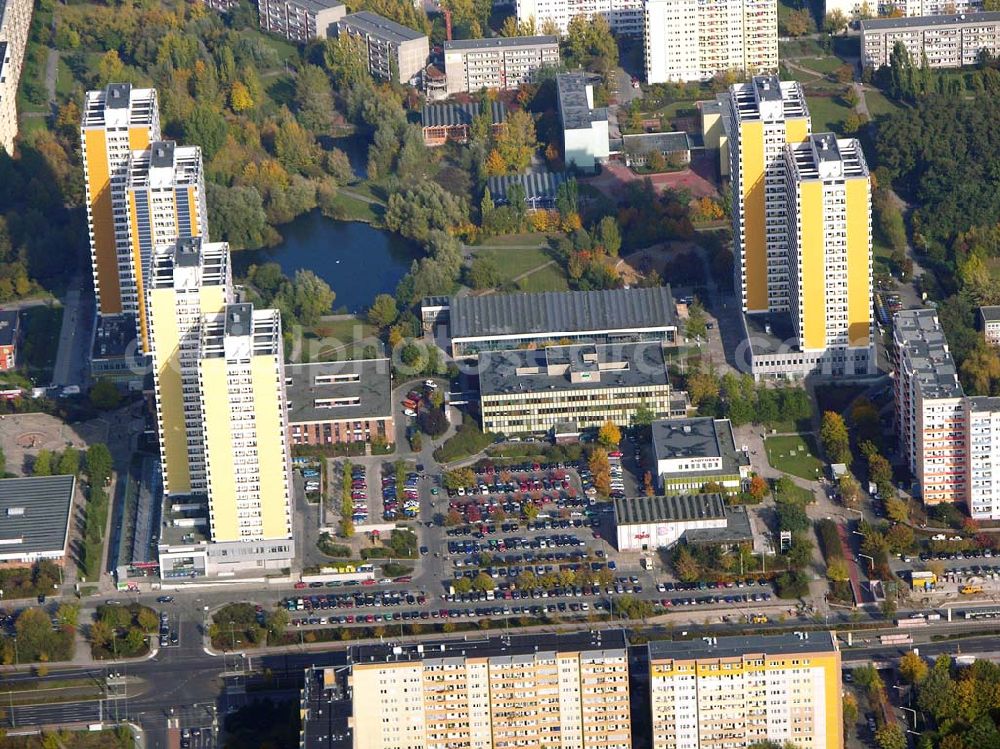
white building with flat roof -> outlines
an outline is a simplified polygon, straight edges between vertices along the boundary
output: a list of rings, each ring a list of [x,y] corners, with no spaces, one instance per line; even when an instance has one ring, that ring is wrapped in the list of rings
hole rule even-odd
[[[559,64],[559,38],[555,36],[526,36],[446,41],[443,46],[448,95],[465,91],[470,93],[485,89],[509,90],[534,81],[537,72],[542,66]]]
[[[606,162],[610,154],[608,111],[606,107],[595,107],[594,86],[585,73],[565,73],[557,76],[558,108],[564,136],[564,161],[567,166],[574,165],[580,170],[594,171],[600,163]]]

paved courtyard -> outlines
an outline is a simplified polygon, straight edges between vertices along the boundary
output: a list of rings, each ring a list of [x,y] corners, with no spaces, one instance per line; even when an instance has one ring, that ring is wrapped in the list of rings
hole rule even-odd
[[[16,475],[30,475],[34,459],[42,449],[60,451],[70,446],[83,450],[91,443],[107,441],[108,423],[100,419],[71,425],[62,423],[54,416],[42,413],[0,415],[0,445],[6,458],[7,471]]]

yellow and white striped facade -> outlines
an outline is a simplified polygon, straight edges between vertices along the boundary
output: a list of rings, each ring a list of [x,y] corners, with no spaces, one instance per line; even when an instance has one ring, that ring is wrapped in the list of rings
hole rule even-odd
[[[735,261],[735,287],[740,295],[741,308],[746,314],[783,311],[789,309],[788,237],[784,150],[786,144],[804,142],[812,130],[805,96],[798,82],[780,82],[776,76],[755,76],[750,82],[733,85],[724,101],[723,120],[729,145]]]
[[[148,285],[154,251],[183,238],[200,237],[208,243],[207,209],[201,151],[197,146],[178,146],[170,141],[156,141],[146,150],[133,152],[129,162],[127,182],[128,230],[131,255],[136,261],[135,283],[140,303],[137,329],[144,351],[149,351],[148,323],[144,287]]]
[[[169,495],[205,494],[208,490],[198,369],[204,316],[219,314],[234,300],[228,243],[209,244],[198,238],[187,238],[167,247],[159,248],[151,263],[147,303],[156,400],[156,411],[164,492]]]
[[[870,174],[859,142],[853,139],[837,139],[831,132],[811,136],[803,143],[789,144],[785,150],[791,316],[801,350],[807,353],[837,350],[837,357],[843,357],[844,370],[851,374],[866,374],[875,363],[871,350],[873,342],[873,302],[871,200]]]
[[[161,140],[157,93],[154,89],[137,89],[128,84],[113,84],[102,90],[88,92],[85,97],[81,127],[82,156],[86,190],[86,202],[94,287],[100,315],[127,313],[138,319],[142,302],[138,280],[141,272],[141,258],[130,242],[127,185],[131,152],[146,150],[152,142]]]
[[[807,639],[800,633],[774,636],[709,638],[691,641],[657,641],[649,644],[653,749],[739,749],[758,742],[791,743],[802,749],[840,749],[843,745],[840,653],[832,633],[812,633]]]
[[[205,317],[198,371],[210,528],[213,543],[246,542],[292,538],[290,474],[283,348],[279,310],[255,310],[251,304],[229,304],[218,314]]]

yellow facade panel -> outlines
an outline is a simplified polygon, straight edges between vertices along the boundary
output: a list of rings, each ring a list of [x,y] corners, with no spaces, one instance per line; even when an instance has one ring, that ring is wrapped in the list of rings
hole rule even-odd
[[[740,155],[744,212],[744,249],[745,278],[748,312],[764,312],[768,310],[768,281],[765,212],[765,160],[763,126],[761,122],[750,121],[740,123]]]
[[[276,358],[265,356],[254,357],[251,365],[254,397],[255,419],[260,479],[261,513],[264,538],[287,538],[290,534],[286,493],[287,489],[286,458],[283,442],[283,431],[281,415],[282,405],[279,393],[282,386],[279,377]]]
[[[823,209],[823,184],[818,181],[806,181],[799,184],[800,208],[798,250],[801,273],[800,304],[802,308],[803,323],[801,333],[803,339],[801,345],[806,349],[822,349],[826,347],[825,252]]]
[[[230,404],[228,394],[227,361],[222,357],[202,359],[200,363],[202,388],[207,397],[203,398],[205,452],[210,474],[210,497],[212,516],[212,537],[215,542],[241,541],[236,500],[235,466],[233,461],[232,438],[230,423]]]
[[[108,161],[106,133],[98,128],[85,131],[88,188],[90,197],[93,235],[95,275],[98,283],[98,306],[100,314],[116,314],[122,312],[121,288],[118,274],[110,175]]]
[[[188,193],[189,211],[191,222],[191,237],[200,236],[200,227],[199,223],[201,218],[198,214],[198,203],[196,199],[196,191],[194,187],[189,187],[187,193]],[[206,239],[202,241],[207,241],[207,237]]]
[[[129,128],[129,148],[134,151],[143,151],[149,148],[150,141],[150,133],[148,128],[144,126],[135,126]]]
[[[184,494],[190,492],[190,477],[183,403],[183,392],[180,368],[180,334],[177,323],[176,298],[172,289],[153,289],[149,297],[149,308],[153,321],[155,334],[157,370],[154,374],[159,388],[159,406],[161,413],[163,454],[164,470],[168,479],[168,489],[171,494]]]
[[[810,133],[810,122],[808,118],[801,117],[787,119],[785,123],[786,143],[798,143],[806,141]]]
[[[848,283],[848,339],[851,346],[868,346],[870,342],[871,318],[871,283],[869,277],[870,252],[869,215],[870,210],[869,183],[868,179],[854,179],[846,181],[847,249]]]

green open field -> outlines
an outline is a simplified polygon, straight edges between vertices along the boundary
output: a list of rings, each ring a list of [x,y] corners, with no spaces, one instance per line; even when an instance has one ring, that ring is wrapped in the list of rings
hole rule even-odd
[[[808,479],[815,479],[822,473],[823,463],[817,456],[818,454],[813,437],[809,435],[790,435],[786,436],[766,437],[765,444],[769,463],[776,469],[789,474]]]
[[[800,58],[795,60],[796,64],[807,69],[823,75],[829,74],[845,64],[840,58],[833,56],[826,56],[815,58]]]
[[[865,93],[865,100],[870,114],[873,118],[882,115],[892,114],[900,109],[899,105],[895,104],[879,91],[870,88],[866,88]]]
[[[518,288],[523,291],[528,292],[559,291],[565,291],[569,289],[567,278],[564,271],[556,265],[551,265],[527,276],[518,282]]]
[[[841,134],[843,123],[852,110],[841,102],[840,97],[816,96],[807,95],[807,101],[812,123],[812,130],[817,133],[830,131]]]
[[[550,237],[546,233],[532,232],[527,233],[511,234],[484,238],[482,242],[482,248],[503,247],[515,246],[520,247],[536,245],[540,247],[544,246],[548,246]]]
[[[375,224],[379,222],[384,212],[382,206],[370,203],[352,196],[340,192],[332,199],[337,219],[347,221],[355,221]]]
[[[475,258],[491,258],[500,270],[504,283],[510,281],[524,273],[540,267],[549,262],[551,258],[545,249],[521,249],[484,247],[475,250]]]

